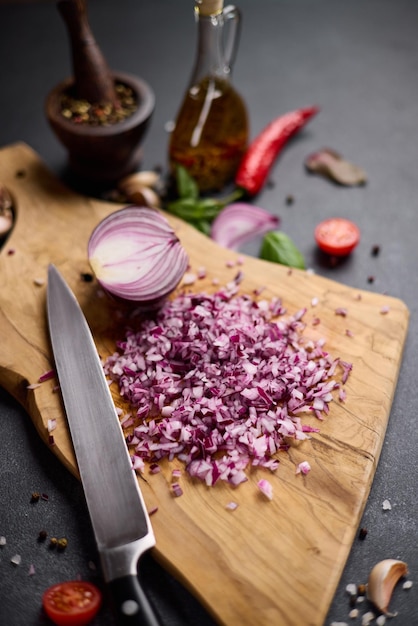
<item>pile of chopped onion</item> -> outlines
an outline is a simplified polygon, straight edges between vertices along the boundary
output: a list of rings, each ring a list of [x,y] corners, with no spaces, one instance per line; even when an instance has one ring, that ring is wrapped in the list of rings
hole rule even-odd
[[[213,485],[220,479],[236,485],[248,479],[245,472],[247,466],[259,466],[274,471],[278,466],[276,453],[289,447],[289,438],[304,440],[319,429],[302,423],[301,414],[315,415],[319,419],[328,413],[333,391],[342,385],[335,378],[337,367],[341,372],[342,384],[347,380],[351,365],[329,355],[324,349],[324,342],[304,339],[303,309],[288,318],[279,298],[257,301],[245,295],[238,295],[238,280],[214,294],[192,294],[182,293],[164,304],[153,317],[142,320],[138,329],[127,331],[124,339],[118,343],[118,351],[104,362],[106,376],[118,383],[121,396],[136,410],[132,432],[127,439],[133,458],[134,467],[143,469],[145,461],[155,464],[161,459],[181,459],[190,475]]]
[[[98,281],[107,292],[124,299],[151,305],[158,304],[172,292],[180,281],[188,265],[188,257],[177,236],[164,216],[158,210],[139,206],[129,206],[114,212],[100,222],[91,234],[88,245],[89,262]]]

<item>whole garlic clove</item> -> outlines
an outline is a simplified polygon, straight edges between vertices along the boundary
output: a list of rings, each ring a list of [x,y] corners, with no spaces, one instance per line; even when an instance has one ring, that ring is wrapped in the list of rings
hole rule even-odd
[[[119,181],[119,187],[122,188],[126,185],[134,185],[142,187],[157,187],[160,182],[160,175],[156,171],[148,170],[147,171],[143,170],[144,171],[139,171],[132,174],[128,175]]]
[[[130,201],[140,205],[155,208],[161,208],[160,196],[153,187],[156,187],[160,180],[160,176],[155,172],[149,171],[142,171],[128,176],[119,181],[118,188],[126,197]]]
[[[402,561],[393,559],[386,559],[377,563],[372,569],[368,577],[367,595],[368,599],[384,614],[391,617],[397,614],[389,612],[389,603],[394,589],[399,579],[408,574],[408,567],[406,563]]]

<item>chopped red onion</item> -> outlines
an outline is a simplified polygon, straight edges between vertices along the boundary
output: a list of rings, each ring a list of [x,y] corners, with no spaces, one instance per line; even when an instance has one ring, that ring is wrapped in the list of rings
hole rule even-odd
[[[155,514],[158,510],[158,506],[155,505],[155,506],[149,509],[148,511],[148,515],[150,516]]]
[[[241,245],[257,236],[279,227],[280,219],[264,209],[247,203],[234,203],[224,207],[213,222],[211,230],[211,238],[222,246],[234,250],[238,250]]]
[[[301,473],[305,475],[309,473],[311,469],[311,467],[308,461],[304,461],[300,463],[299,463],[296,470],[296,474],[297,474]]]
[[[39,377],[38,382],[41,383],[51,379],[55,377],[55,370],[51,369],[45,372]]]
[[[56,429],[57,424],[57,420],[54,418],[50,419],[48,419],[47,424],[47,429],[49,433]]]
[[[188,257],[178,238],[167,220],[159,211],[147,207],[129,206],[114,212],[100,222],[91,234],[88,245],[89,261],[98,281],[105,290],[120,298],[149,305],[157,305],[173,291],[183,276],[188,266]]]
[[[269,500],[273,500],[273,489],[271,484],[268,480],[264,479],[262,479],[258,481],[257,485],[260,490]]]
[[[325,340],[308,340],[303,337],[305,308],[288,317],[279,298],[265,300],[237,294],[241,275],[215,294],[184,292],[165,302],[159,310],[139,321],[137,328],[127,329],[125,338],[117,343],[118,351],[104,362],[105,375],[118,384],[121,395],[137,413],[134,424],[127,439],[134,461],[138,458],[150,464],[150,472],[161,459],[178,459],[184,463],[189,474],[212,486],[219,480],[235,486],[247,480],[247,466],[260,467],[273,472],[278,466],[277,452],[289,450],[288,438],[303,440],[319,430],[302,423],[302,415],[315,415],[319,420],[329,413],[329,404],[340,385],[334,377],[341,366],[344,383],[351,370],[351,364],[330,356],[324,348]]]
[[[182,284],[185,286],[190,286],[194,284],[198,278],[196,274],[190,272],[183,275]]]
[[[27,385],[27,389],[30,390],[34,390],[40,387],[42,385],[39,383],[32,383],[34,384]]]
[[[176,482],[171,485],[172,492],[175,497],[179,497],[183,495],[183,491],[179,483],[177,482]]]

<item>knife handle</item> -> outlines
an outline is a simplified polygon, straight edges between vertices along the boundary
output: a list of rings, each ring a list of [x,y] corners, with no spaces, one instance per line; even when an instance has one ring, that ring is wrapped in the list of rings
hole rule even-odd
[[[114,579],[108,583],[108,588],[110,593],[117,624],[121,626],[162,626],[161,622],[142,588],[136,575],[127,575],[122,577]]]

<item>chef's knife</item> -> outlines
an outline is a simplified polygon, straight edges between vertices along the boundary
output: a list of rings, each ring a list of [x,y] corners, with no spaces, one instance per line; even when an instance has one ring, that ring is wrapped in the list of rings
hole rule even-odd
[[[74,295],[55,266],[49,265],[48,272],[47,307],[49,328],[55,363],[78,466],[101,560],[104,576],[107,583],[118,624],[125,625],[159,626],[160,622],[140,585],[137,568],[139,557],[156,543],[144,501],[132,465],[114,404],[91,332],[83,313]]]

